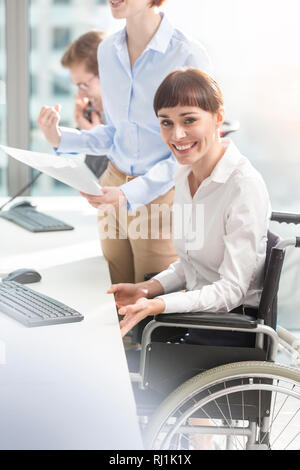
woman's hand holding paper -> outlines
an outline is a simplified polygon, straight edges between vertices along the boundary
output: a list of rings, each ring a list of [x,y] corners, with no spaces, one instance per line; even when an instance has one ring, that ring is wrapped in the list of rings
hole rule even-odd
[[[90,195],[82,192],[80,194],[87,199],[90,204],[104,213],[108,213],[112,211],[118,207],[126,205],[127,200],[123,192],[117,187],[101,187],[103,195],[99,196]]]

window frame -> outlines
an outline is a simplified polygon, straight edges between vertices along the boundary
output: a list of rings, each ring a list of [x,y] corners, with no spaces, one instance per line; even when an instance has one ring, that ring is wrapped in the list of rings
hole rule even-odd
[[[29,38],[28,15],[29,0],[6,0],[5,5],[6,50],[6,89],[7,117],[7,145],[13,147],[29,149],[30,140],[29,135],[29,49]],[[17,191],[28,183],[30,179],[30,171],[29,167],[9,157],[7,168],[7,187],[9,196],[14,195]],[[23,195],[29,195],[28,191]]]

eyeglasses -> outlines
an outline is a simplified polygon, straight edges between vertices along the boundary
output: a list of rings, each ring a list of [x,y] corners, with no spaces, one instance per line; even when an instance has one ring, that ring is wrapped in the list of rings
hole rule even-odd
[[[94,75],[94,76],[90,78],[90,79],[85,82],[79,83],[76,84],[77,88],[81,89],[82,90],[87,90],[89,86],[89,84],[93,81],[91,80],[95,80],[93,79],[99,76],[98,75]]]

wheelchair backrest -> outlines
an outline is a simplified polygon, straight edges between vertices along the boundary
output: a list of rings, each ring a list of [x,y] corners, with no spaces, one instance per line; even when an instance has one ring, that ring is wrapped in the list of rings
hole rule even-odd
[[[283,250],[275,248],[280,239],[277,235],[269,231],[268,230],[267,248],[265,265],[263,289],[258,310],[258,318],[263,320],[266,325],[276,329],[277,321],[277,300],[279,287],[279,283],[285,254]]]

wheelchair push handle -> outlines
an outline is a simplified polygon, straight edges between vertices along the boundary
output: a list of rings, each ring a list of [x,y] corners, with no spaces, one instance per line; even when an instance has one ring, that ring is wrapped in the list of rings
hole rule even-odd
[[[284,239],[280,239],[275,248],[278,250],[286,250],[286,248],[293,247],[299,248],[300,246],[300,237],[295,237],[295,236],[293,237]]]
[[[281,223],[285,223],[290,224],[290,223],[295,224],[295,225],[300,224],[300,214],[284,212],[273,212],[271,216],[271,220],[274,221]]]

